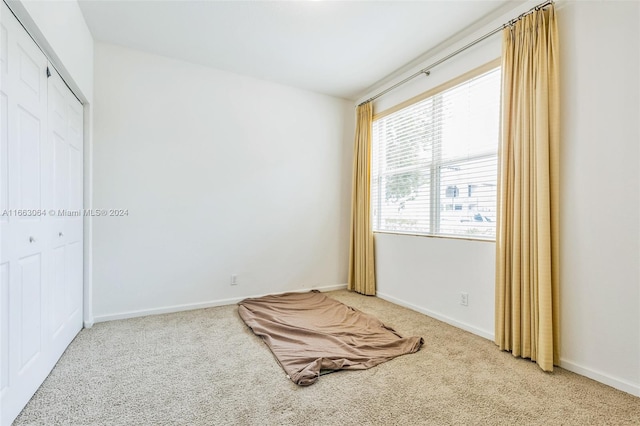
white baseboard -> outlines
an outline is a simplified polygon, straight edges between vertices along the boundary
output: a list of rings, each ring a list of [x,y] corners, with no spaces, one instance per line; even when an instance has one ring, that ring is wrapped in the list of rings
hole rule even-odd
[[[613,377],[609,375],[578,364],[570,360],[560,358],[560,367],[567,370],[594,380],[617,389],[628,393],[632,395],[640,397],[640,384],[634,384],[625,380]]]
[[[564,369],[589,378],[635,396],[640,396],[640,386],[622,379],[616,378],[609,375],[578,364],[570,360],[561,358],[559,366]],[[383,293],[377,293],[377,297],[379,297],[390,302],[413,310],[442,321],[453,326],[457,327],[492,341],[494,340],[494,334],[465,323],[458,321],[446,316],[395,298]]]
[[[194,303],[168,306],[164,307],[147,309],[97,316],[94,317],[94,323],[154,315],[178,312],[199,309],[236,304],[242,300],[251,297],[260,297],[265,295],[257,295],[253,296],[248,296],[216,300]],[[318,290],[323,292],[346,289],[347,284],[341,284],[304,289],[290,290],[286,292],[304,292],[314,290]],[[281,294],[285,292],[271,293],[269,294]],[[85,325],[86,328],[90,328],[93,324],[89,326]]]
[[[469,332],[492,341],[494,340],[494,334],[485,330],[483,330],[472,325],[456,320],[449,317],[404,301],[393,297],[383,293],[378,292],[376,296],[395,304],[399,305],[424,314],[430,317],[434,318],[451,325]]]

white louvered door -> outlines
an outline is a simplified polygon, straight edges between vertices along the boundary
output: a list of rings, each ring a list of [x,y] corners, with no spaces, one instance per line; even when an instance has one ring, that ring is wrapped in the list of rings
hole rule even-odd
[[[0,99],[0,310],[0,425],[10,425],[49,373],[63,352],[82,326],[82,217],[57,216],[58,210],[82,209],[82,107],[49,64],[45,56],[2,2],[0,45],[1,70]],[[51,77],[47,77],[47,68],[51,71]]]

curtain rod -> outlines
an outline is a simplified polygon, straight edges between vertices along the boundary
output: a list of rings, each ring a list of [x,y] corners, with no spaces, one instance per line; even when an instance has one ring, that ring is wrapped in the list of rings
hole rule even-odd
[[[471,47],[481,42],[508,27],[513,25],[523,17],[554,3],[554,0],[548,0],[535,6],[529,10],[523,13],[516,18],[511,20],[499,27],[471,42],[450,54],[413,74],[408,77],[371,97],[357,105],[361,106],[382,96],[422,74],[426,76],[430,76],[430,70]]]

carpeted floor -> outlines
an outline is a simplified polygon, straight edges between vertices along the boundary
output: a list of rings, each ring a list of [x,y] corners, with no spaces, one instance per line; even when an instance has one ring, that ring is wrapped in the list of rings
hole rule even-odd
[[[543,373],[535,364],[499,351],[491,342],[418,313],[374,297],[366,297],[344,291],[328,293],[334,298],[376,316],[404,336],[417,335],[424,337],[426,343],[418,353],[400,357],[366,371],[343,371],[323,376],[311,387],[298,387],[287,378],[267,347],[240,321],[236,305],[97,324],[79,334],[48,378],[16,420],[15,425],[378,425],[492,425],[640,425],[640,399],[559,368],[552,374]]]

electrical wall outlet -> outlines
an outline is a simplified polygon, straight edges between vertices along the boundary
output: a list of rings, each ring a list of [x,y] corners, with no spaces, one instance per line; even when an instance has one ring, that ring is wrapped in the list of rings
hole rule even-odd
[[[468,298],[469,294],[465,292],[461,292],[460,295],[460,304],[463,306],[468,306]]]
[[[230,284],[233,285],[237,285],[237,276],[236,274],[232,274],[230,280]]]

